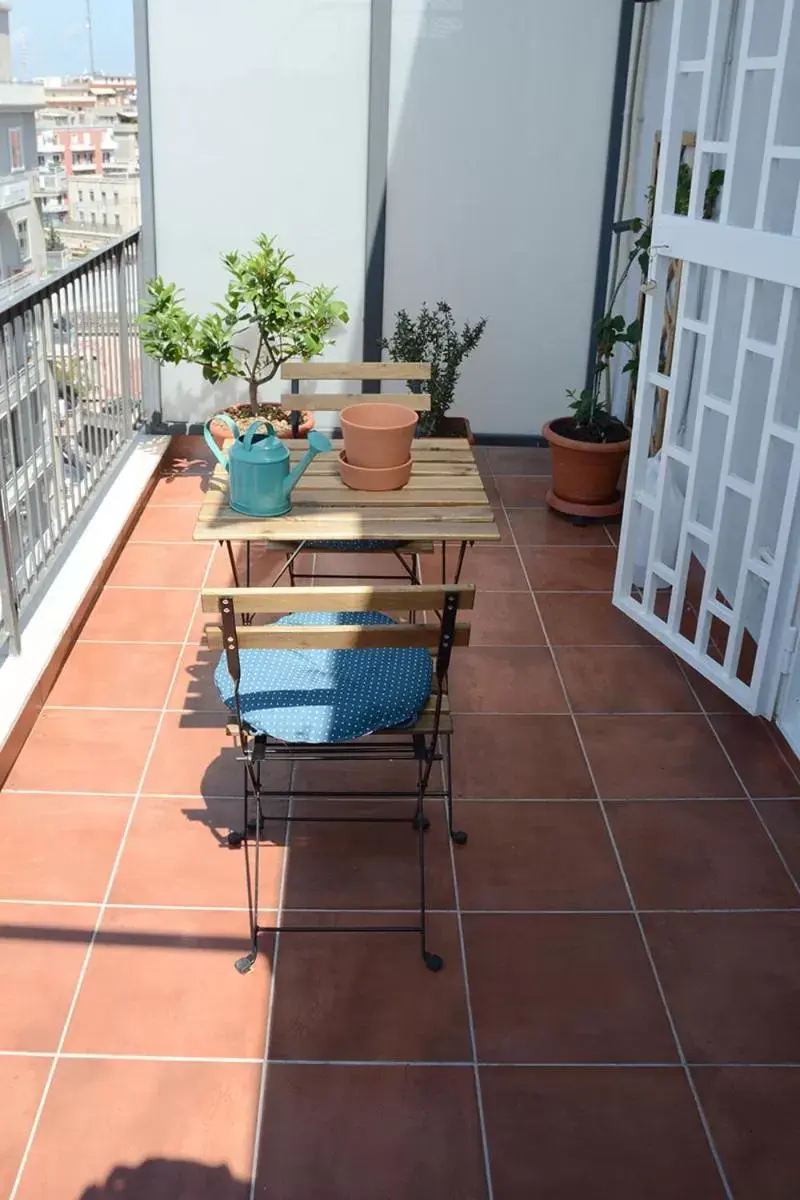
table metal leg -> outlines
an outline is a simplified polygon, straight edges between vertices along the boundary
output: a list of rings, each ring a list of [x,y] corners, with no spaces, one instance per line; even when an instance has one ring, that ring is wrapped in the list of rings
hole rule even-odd
[[[460,577],[464,561],[466,549],[469,545],[470,549],[475,543],[471,541],[467,542],[462,541],[460,545],[459,553],[453,582],[456,584],[460,581]]]
[[[231,540],[227,540],[223,543],[219,543],[225,545],[228,556],[234,583],[234,587],[238,588],[239,586],[238,574]]]

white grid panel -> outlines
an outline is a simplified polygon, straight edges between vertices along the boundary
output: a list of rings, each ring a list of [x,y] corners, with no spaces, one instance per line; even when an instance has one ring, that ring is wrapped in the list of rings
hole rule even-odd
[[[626,502],[614,598],[616,604],[747,709],[771,715],[778,683],[782,647],[778,645],[799,577],[800,401],[793,400],[800,347],[800,120],[794,116],[800,103],[800,3],[795,0],[747,0],[739,7],[730,0],[676,0],[653,230],[655,292],[647,301]],[[668,268],[677,257],[684,265],[670,376],[658,371]],[[687,130],[697,134],[688,218],[674,215],[674,198],[682,138]],[[658,389],[668,393],[665,435],[654,487],[647,457]],[[717,219],[703,220],[703,200],[709,172],[720,165],[726,171]]]

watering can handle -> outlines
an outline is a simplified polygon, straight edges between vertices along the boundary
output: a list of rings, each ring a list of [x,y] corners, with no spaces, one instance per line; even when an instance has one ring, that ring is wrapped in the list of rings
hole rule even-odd
[[[210,431],[210,426],[213,421],[219,421],[225,423],[229,428],[234,438],[238,437],[239,431],[237,426],[230,416],[224,413],[221,413],[211,419],[204,425],[204,437],[207,444],[223,467],[228,470],[228,462],[227,458],[217,444]]]
[[[268,436],[274,435],[274,427],[264,419],[260,418],[253,421],[248,428],[243,438],[243,444],[246,451],[250,451],[255,434],[261,431],[261,427],[265,428]]]

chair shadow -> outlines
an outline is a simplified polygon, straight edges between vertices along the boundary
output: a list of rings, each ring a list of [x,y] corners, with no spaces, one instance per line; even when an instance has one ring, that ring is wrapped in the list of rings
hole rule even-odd
[[[251,1187],[250,1181],[236,1179],[225,1165],[209,1166],[193,1161],[154,1158],[146,1160],[137,1166],[115,1166],[103,1183],[90,1186],[81,1195],[79,1200],[249,1200]]]

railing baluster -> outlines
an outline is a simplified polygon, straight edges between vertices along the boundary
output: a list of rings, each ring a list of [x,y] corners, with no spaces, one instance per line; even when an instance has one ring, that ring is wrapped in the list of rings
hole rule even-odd
[[[7,517],[4,488],[0,498],[0,650],[4,650],[6,643],[12,654],[19,654],[21,647],[18,604],[12,564],[12,555],[10,533]]]
[[[38,444],[36,425],[42,430],[42,415],[40,411],[38,423],[34,421],[33,410],[39,399],[35,385],[32,381],[30,369],[31,347],[34,336],[30,309],[27,309],[18,320],[16,345],[20,370],[20,380],[25,392],[19,402],[20,425],[24,419],[28,431],[29,447],[24,467],[24,484],[28,499],[27,504],[29,527],[31,531],[31,578],[36,578],[48,554],[47,536],[50,521],[45,519],[40,486],[41,480],[46,477],[46,458],[43,445]]]
[[[117,304],[119,316],[119,338],[122,412],[124,426],[127,436],[133,427],[130,364],[130,340],[128,316],[128,300],[126,247],[121,247],[116,262],[116,274]]]
[[[55,494],[53,499],[54,539],[59,542],[69,519],[64,501],[67,493],[62,446],[57,380],[55,366],[55,351],[53,309],[51,298],[47,296],[43,299],[40,311],[40,341],[36,343],[41,355],[39,375],[43,381],[41,385],[44,391],[43,411],[46,415],[49,431]]]
[[[13,323],[10,329],[9,324],[2,327],[2,349],[6,372],[6,390],[8,414],[8,437],[10,456],[10,468],[7,487],[7,510],[9,514],[9,527],[12,531],[10,556],[9,561],[15,584],[15,589],[18,600],[27,590],[27,574],[25,570],[25,560],[26,524],[21,512],[20,476],[25,466],[24,448],[21,437],[19,407],[19,381],[16,371],[16,361],[13,351]],[[16,525],[16,547],[14,543],[13,529]]]

